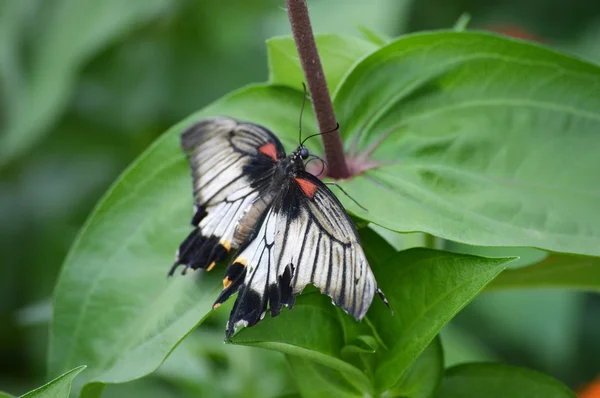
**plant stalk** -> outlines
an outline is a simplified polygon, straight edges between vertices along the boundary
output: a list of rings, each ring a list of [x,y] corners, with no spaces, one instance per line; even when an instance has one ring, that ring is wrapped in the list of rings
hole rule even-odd
[[[339,131],[336,127],[337,123],[323,70],[313,34],[306,1],[302,0],[286,0],[287,10],[294,39],[310,94],[312,104],[320,132],[331,132],[321,135],[327,164],[326,175],[337,180],[350,177],[349,169],[345,158],[343,146]]]

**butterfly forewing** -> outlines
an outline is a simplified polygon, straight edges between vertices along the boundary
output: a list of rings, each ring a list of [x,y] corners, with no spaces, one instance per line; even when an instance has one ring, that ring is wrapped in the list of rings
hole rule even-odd
[[[188,268],[211,268],[215,263],[224,259],[232,248],[238,247],[240,242],[233,239],[237,223],[258,197],[268,189],[277,165],[277,160],[286,156],[281,144],[271,132],[257,125],[239,122],[231,118],[219,117],[200,121],[183,132],[181,141],[183,149],[187,152],[192,173],[195,202],[192,224],[195,228],[178,250],[176,261],[171,270],[170,275],[180,265],[185,265],[184,271]]]

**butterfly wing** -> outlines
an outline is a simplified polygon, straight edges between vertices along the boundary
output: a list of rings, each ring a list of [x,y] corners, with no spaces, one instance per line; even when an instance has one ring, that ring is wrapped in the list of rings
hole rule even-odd
[[[264,213],[262,222],[254,238],[240,249],[228,267],[224,281],[225,288],[215,303],[215,308],[235,293],[239,293],[229,319],[226,332],[228,340],[239,325],[251,326],[264,317],[268,303],[272,317],[278,315],[283,305],[290,307],[294,304],[295,294],[301,292],[307,284],[311,283],[331,297],[334,304],[340,307],[359,320],[363,318],[369,308],[375,293],[383,295],[379,289],[361,246],[357,232],[352,221],[339,201],[326,185],[309,173],[301,172],[290,178],[274,199],[268,210]]]
[[[285,152],[279,140],[267,129],[254,124],[240,122],[225,116],[203,120],[193,125],[182,133],[181,144],[188,157],[192,172],[195,203],[192,224],[195,228],[180,246],[177,252],[176,261],[169,273],[171,276],[179,265],[194,269],[200,268],[209,269],[217,262],[225,259],[231,249],[239,246],[240,242],[234,238],[237,223],[252,205],[258,203],[257,208],[264,209],[267,204],[259,200],[268,189],[277,166],[277,160],[285,157]]]

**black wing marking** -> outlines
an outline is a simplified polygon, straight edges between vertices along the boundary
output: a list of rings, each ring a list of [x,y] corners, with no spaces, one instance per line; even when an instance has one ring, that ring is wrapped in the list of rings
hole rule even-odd
[[[183,273],[189,268],[195,269],[202,268],[210,270],[215,263],[224,259],[232,248],[237,248],[240,243],[234,236],[237,223],[258,198],[263,210],[266,206],[264,194],[272,180],[279,159],[285,158],[285,152],[279,140],[267,129],[254,124],[237,122],[234,118],[218,117],[200,121],[183,132],[181,138],[181,145],[188,154],[189,161],[192,172],[195,201],[192,224],[195,228],[180,246],[177,252],[176,260],[169,273],[170,276],[180,264],[185,266]]]
[[[350,218],[336,197],[323,183],[306,171],[291,179],[274,200],[264,215],[264,219],[254,239],[240,249],[228,267],[224,281],[225,288],[215,303],[216,308],[238,290],[238,296],[228,322],[226,334],[228,340],[238,326],[252,326],[265,316],[268,303],[272,317],[278,315],[283,304],[290,307],[294,304],[295,295],[303,290],[307,284],[312,283],[323,293],[329,295],[334,303],[359,320],[363,319],[376,292],[387,302],[378,287],[359,241],[359,237]]]

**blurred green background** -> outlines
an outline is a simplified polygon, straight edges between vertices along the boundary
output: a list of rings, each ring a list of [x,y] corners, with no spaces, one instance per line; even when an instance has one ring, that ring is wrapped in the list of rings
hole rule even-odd
[[[131,0],[0,0],[0,341],[0,389],[17,395],[46,382],[45,365],[52,291],[66,253],[91,209],[118,174],[168,127],[226,93],[251,82],[265,81],[268,73],[264,39],[290,33],[283,0]],[[563,291],[523,291],[484,294],[464,310],[443,332],[447,364],[476,360],[495,360],[545,371],[577,389],[600,373],[600,297]],[[344,0],[308,0],[315,32],[358,34],[360,26],[392,36],[425,29],[450,28],[465,11],[472,16],[469,28],[484,28],[539,41],[556,49],[600,62],[600,2],[587,0]],[[125,385],[111,386],[105,391],[105,397],[274,396],[297,391],[283,356],[276,353],[222,344],[226,311],[220,311],[183,343],[154,375]],[[509,255],[540,256],[534,250]]]

